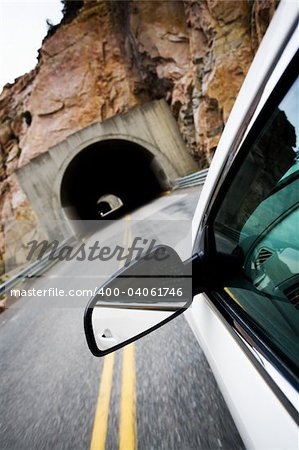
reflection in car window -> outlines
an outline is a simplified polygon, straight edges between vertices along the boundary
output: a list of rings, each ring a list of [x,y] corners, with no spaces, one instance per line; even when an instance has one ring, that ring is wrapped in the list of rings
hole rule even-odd
[[[223,202],[214,222],[214,228],[217,250],[230,254],[238,247],[242,248],[245,257],[243,276],[240,286],[245,287],[226,289],[230,296],[230,301],[238,303],[258,328],[260,332],[291,365],[299,367],[299,152],[298,148],[299,120],[299,83],[297,79],[264,126],[251,147]]]

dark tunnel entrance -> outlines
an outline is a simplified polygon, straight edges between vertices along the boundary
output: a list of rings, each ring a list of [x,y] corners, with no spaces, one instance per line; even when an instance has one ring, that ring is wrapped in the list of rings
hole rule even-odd
[[[151,152],[135,143],[118,139],[101,141],[89,146],[83,150],[70,162],[63,176],[61,187],[61,202],[67,216],[72,220],[80,220],[97,221],[105,219],[111,220],[121,216],[150,201],[163,191],[169,188],[165,173]],[[118,198],[123,205],[114,209],[112,204],[107,207],[107,211],[111,208],[112,212],[103,216],[101,206],[103,197],[108,198]]]

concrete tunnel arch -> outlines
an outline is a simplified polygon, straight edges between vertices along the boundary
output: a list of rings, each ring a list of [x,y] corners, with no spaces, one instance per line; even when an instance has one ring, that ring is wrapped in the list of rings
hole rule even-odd
[[[60,189],[61,205],[68,220],[91,221],[103,220],[99,213],[99,199],[104,196],[111,195],[118,197],[124,205],[106,216],[107,219],[114,219],[148,202],[170,187],[168,179],[162,167],[153,153],[141,145],[124,139],[108,139],[96,142],[84,148],[70,161],[63,174]]]
[[[41,227],[49,239],[67,239],[77,234],[77,230],[73,226],[71,220],[94,216],[88,208],[84,211],[82,199],[84,192],[83,184],[84,178],[89,183],[87,175],[83,176],[83,170],[79,170],[80,163],[82,168],[88,169],[85,156],[90,152],[91,160],[98,162],[93,153],[96,148],[103,157],[108,154],[107,146],[111,150],[115,160],[104,158],[100,164],[94,164],[96,168],[101,168],[101,174],[108,180],[106,172],[111,174],[111,167],[122,166],[123,171],[128,172],[127,181],[134,176],[135,187],[133,195],[124,197],[135,200],[135,205],[138,206],[138,198],[145,201],[154,197],[156,191],[160,192],[169,188],[175,179],[191,173],[197,170],[197,165],[187,151],[176,122],[165,100],[156,100],[132,109],[125,113],[114,116],[101,122],[96,122],[69,135],[63,140],[36,157],[31,159],[29,163],[17,169],[16,174],[22,188],[38,218]],[[137,166],[137,162],[143,170],[139,170],[143,177],[138,183],[133,169]],[[95,180],[99,173],[92,167],[86,172],[95,174],[92,179]],[[136,206],[127,202],[128,210]],[[105,189],[104,195],[114,194]],[[118,168],[120,175],[123,180],[123,175]],[[125,212],[120,209],[119,213]]]

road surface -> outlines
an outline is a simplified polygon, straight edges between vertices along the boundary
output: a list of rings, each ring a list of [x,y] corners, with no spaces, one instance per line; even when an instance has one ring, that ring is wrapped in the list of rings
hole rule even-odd
[[[1,381],[0,386],[0,449],[18,450],[65,449],[75,450],[99,448],[129,450],[135,447],[144,450],[242,449],[243,445],[205,358],[183,315],[132,345],[104,358],[93,358],[86,344],[83,328],[83,313],[88,300],[87,296],[63,297],[50,295],[22,297],[0,316]],[[191,243],[188,229],[199,194],[199,190],[194,188],[175,192],[159,198],[130,215],[130,239],[138,233],[176,246],[179,253],[183,256],[189,252]],[[55,287],[66,291],[97,287],[120,266],[120,261],[96,262],[71,260],[59,262],[40,278],[27,285],[27,289],[47,289]],[[113,246],[120,245],[128,235],[128,218],[117,221],[88,237],[86,246],[97,241]]]

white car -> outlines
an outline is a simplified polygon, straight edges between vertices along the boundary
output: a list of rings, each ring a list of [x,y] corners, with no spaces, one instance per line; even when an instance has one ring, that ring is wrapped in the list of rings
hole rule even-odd
[[[239,94],[224,131],[211,165],[193,220],[193,257],[183,263],[172,249],[162,246],[117,273],[97,294],[88,305],[85,316],[85,330],[88,344],[94,355],[102,356],[143,336],[183,312],[204,351],[246,447],[260,449],[298,449],[299,293],[299,82],[298,77],[299,59],[298,50],[299,32],[298,28],[299,6],[296,2],[281,1]],[[124,310],[130,313],[133,325],[125,336],[116,337],[110,333],[109,319],[119,323]],[[105,332],[99,334],[97,314],[107,308]],[[192,293],[189,283],[192,275]]]

